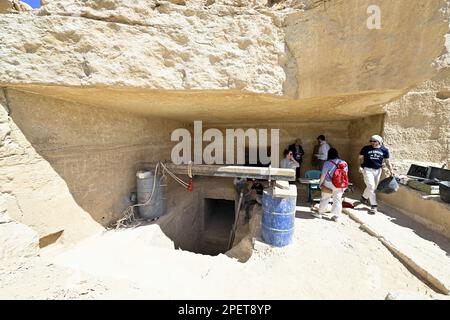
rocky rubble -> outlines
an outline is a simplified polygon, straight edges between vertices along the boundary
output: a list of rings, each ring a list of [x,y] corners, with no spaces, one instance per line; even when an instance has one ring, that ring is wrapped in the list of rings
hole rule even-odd
[[[10,218],[7,214],[6,210],[2,211],[3,198],[3,194],[0,193],[0,244],[1,242],[0,251],[0,261],[7,259],[34,256],[38,254],[39,248],[39,237],[37,233],[29,227],[23,224],[18,223]]]
[[[25,3],[21,1],[15,0],[0,0],[0,13],[11,13],[24,12],[32,10],[32,7]]]

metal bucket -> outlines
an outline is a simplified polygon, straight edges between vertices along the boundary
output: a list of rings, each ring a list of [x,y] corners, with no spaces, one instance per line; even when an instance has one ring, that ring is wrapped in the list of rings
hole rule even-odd
[[[149,171],[138,171],[136,175],[137,177],[137,203],[142,204],[149,203],[142,206],[138,206],[139,216],[144,219],[155,219],[165,214],[165,187],[166,187],[164,179],[161,175],[154,176],[153,172]]]

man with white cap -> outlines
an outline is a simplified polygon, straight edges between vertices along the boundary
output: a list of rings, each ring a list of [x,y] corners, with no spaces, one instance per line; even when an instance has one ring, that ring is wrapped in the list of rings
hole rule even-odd
[[[374,215],[377,211],[377,203],[375,191],[376,191],[381,175],[383,162],[386,163],[390,175],[394,174],[392,166],[389,160],[389,150],[381,144],[384,142],[382,137],[378,135],[373,135],[370,140],[370,145],[363,147],[360,152],[359,159],[360,167],[359,171],[363,174],[364,180],[366,187],[360,201],[365,204],[370,204],[371,208],[369,213]]]

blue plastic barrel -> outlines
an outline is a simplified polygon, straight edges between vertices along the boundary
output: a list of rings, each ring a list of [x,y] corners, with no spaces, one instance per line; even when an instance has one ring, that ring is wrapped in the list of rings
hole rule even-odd
[[[296,204],[296,196],[282,197],[274,197],[271,188],[267,190],[264,190],[263,197],[263,206],[262,227],[261,229],[263,242],[276,247],[283,247],[288,245],[292,242],[294,231]]]

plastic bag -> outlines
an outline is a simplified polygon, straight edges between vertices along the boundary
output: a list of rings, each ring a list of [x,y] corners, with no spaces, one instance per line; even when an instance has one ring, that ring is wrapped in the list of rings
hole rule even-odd
[[[380,182],[377,188],[377,192],[388,194],[390,194],[398,191],[399,187],[396,177],[392,176],[387,178],[386,178]]]

